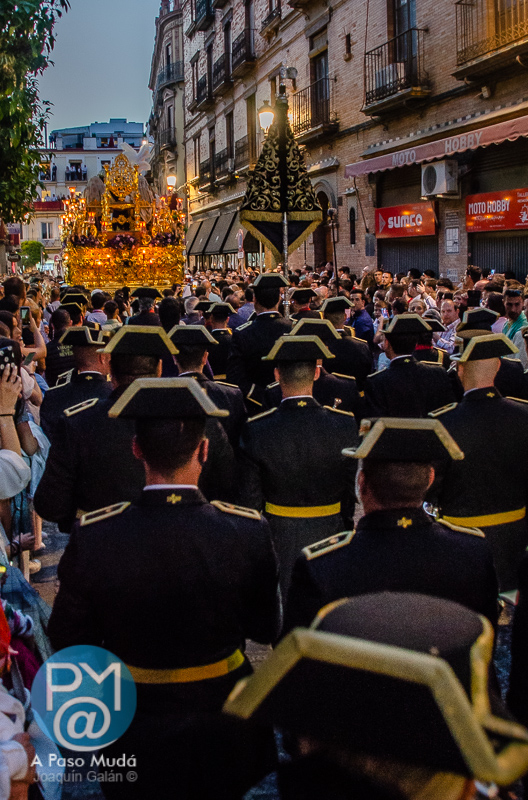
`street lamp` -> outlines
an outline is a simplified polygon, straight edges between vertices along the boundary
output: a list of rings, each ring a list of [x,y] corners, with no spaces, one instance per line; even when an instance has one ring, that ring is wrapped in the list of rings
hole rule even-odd
[[[275,115],[273,108],[269,105],[268,101],[264,101],[263,106],[259,109],[258,113],[260,126],[267,136],[269,129],[273,123]]]
[[[172,194],[176,185],[177,180],[175,176],[168,175],[166,179],[168,194]]]

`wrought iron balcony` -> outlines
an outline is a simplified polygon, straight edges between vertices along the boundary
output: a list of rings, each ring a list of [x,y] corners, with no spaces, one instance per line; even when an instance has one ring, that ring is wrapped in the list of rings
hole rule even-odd
[[[281,19],[281,8],[279,3],[269,14],[262,23],[261,28],[261,34],[265,36],[274,32],[279,26]]]
[[[231,73],[232,77],[240,77],[246,74],[249,70],[253,68],[255,60],[254,49],[254,31],[250,29],[246,29],[234,40],[232,46]]]
[[[215,175],[217,178],[226,176],[233,172],[234,168],[234,157],[230,148],[226,148],[216,154],[215,161]]]
[[[308,141],[338,128],[337,115],[334,108],[334,82],[327,78],[323,78],[308,87],[293,94],[290,105],[292,117],[292,129],[295,137],[303,141]]]
[[[203,187],[208,186],[214,182],[214,165],[210,159],[207,160],[199,164],[199,178],[198,183],[199,187]]]
[[[249,166],[250,161],[249,154],[249,141],[247,135],[235,142],[235,163],[234,165],[236,170]]]
[[[482,77],[505,68],[518,66],[514,63],[517,57],[528,53],[528,0],[460,0],[456,4],[457,51],[457,68],[453,74],[458,79]]]
[[[225,53],[214,63],[213,72],[213,94],[216,96],[220,96],[226,93],[232,86],[231,74],[230,53]]]
[[[214,11],[211,5],[211,0],[196,0],[196,11],[195,20],[196,30],[203,31],[207,29],[214,20]]]
[[[207,75],[203,75],[198,81],[197,88],[197,94],[196,99],[197,105],[197,109],[204,110],[210,107],[214,104],[214,99],[212,95],[210,86]]]
[[[177,61],[168,65],[158,73],[156,84],[156,89],[160,89],[164,86],[172,83],[181,82],[184,80],[184,76],[183,61]]]
[[[160,149],[170,148],[174,148],[177,143],[176,128],[169,128],[162,131],[159,135],[159,143]]]
[[[424,63],[424,30],[412,28],[365,54],[365,78],[366,94],[363,112],[369,114],[378,114],[384,111],[391,110],[412,98],[424,98],[430,94],[430,84]]]

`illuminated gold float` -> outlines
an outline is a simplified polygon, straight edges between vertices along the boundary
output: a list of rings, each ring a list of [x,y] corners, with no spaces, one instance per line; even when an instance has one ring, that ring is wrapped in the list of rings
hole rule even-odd
[[[66,277],[69,283],[83,285],[90,288],[107,287],[169,286],[176,282],[182,282],[184,274],[184,216],[182,212],[182,201],[174,196],[155,198],[145,178],[139,174],[138,167],[133,165],[122,152],[116,158],[112,167],[105,166],[105,180],[95,177],[90,180],[82,198],[75,195],[75,190],[70,188],[70,198],[65,201],[65,213],[62,218],[61,233],[64,250],[63,257],[66,268]]]

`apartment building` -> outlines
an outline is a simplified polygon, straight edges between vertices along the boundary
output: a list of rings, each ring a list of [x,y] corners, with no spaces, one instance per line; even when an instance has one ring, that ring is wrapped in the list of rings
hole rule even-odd
[[[184,86],[183,15],[179,0],[163,0],[156,23],[156,31],[149,83],[149,87],[153,94],[153,102],[149,125],[150,136],[154,141],[154,147],[151,157],[151,176],[156,191],[163,196],[167,191],[167,177],[176,177],[176,189],[185,184],[184,135]]]
[[[323,222],[306,243],[291,258],[291,265],[318,264],[335,260],[327,208],[337,209],[335,261],[357,273],[366,265],[381,265],[395,272],[417,267],[458,279],[468,264],[499,270],[510,269],[524,280],[528,267],[528,55],[528,0],[367,0],[338,0],[330,6],[317,0],[205,0],[183,0],[185,76],[185,148],[190,224],[187,243],[191,264],[235,263],[241,255],[254,264],[258,257],[259,244],[240,228],[236,212],[263,140],[257,113],[264,101],[274,102],[281,65],[297,68],[297,78],[287,81],[291,127],[303,149],[308,171],[324,213]]]

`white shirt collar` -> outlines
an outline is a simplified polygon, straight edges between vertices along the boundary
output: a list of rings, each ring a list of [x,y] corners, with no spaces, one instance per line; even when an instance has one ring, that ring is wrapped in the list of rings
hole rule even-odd
[[[144,487],[144,490],[157,490],[180,489],[189,489],[198,490],[198,487],[196,485],[174,484],[152,484]]]

